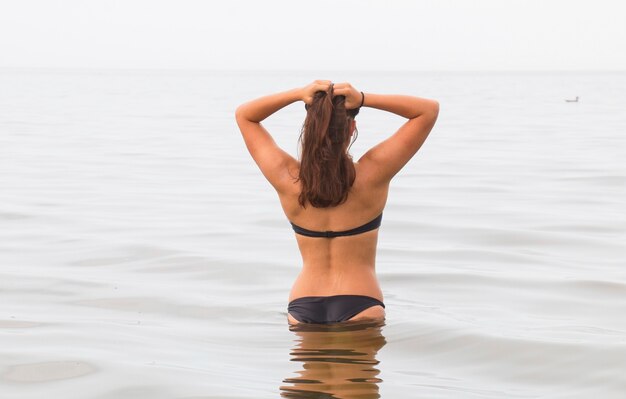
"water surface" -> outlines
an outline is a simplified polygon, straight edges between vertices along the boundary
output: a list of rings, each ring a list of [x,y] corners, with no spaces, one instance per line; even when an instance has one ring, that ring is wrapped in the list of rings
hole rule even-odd
[[[322,77],[303,72],[249,73],[182,71],[40,70],[0,70],[0,392],[6,398],[195,398],[354,397],[360,389],[363,398],[623,398],[626,391],[626,207],[626,73],[328,73]],[[260,95],[306,84],[317,77],[350,82],[365,92],[416,94],[441,101],[440,120],[420,152],[393,181],[380,237],[377,267],[387,307],[386,324],[345,331],[290,330],[285,319],[288,293],[301,261],[293,235],[272,190],[247,153],[232,117],[237,104]],[[364,108],[358,117],[359,137],[352,149],[356,157],[395,131],[403,122],[399,117]],[[305,109],[294,103],[265,123],[280,145],[294,155]],[[578,104],[563,101],[580,95]]]

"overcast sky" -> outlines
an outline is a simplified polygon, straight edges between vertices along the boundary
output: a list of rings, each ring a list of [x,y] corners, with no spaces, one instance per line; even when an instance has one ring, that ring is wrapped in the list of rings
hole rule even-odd
[[[63,0],[0,0],[0,67],[81,67],[154,68],[312,70],[626,70],[626,0],[387,0],[381,1],[299,0]]]

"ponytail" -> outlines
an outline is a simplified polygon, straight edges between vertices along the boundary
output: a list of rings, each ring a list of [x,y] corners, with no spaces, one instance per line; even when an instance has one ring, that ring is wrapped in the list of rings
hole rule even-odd
[[[332,96],[332,86],[329,92],[319,91],[315,93],[312,103],[307,108],[307,115],[303,125],[300,137],[300,142],[302,151],[299,178],[302,188],[298,200],[299,204],[304,208],[308,202],[314,207],[321,208],[336,206],[346,201],[350,190],[355,180],[356,174],[352,158],[347,152],[351,144],[350,139],[350,123],[359,110],[345,110],[345,96]]]

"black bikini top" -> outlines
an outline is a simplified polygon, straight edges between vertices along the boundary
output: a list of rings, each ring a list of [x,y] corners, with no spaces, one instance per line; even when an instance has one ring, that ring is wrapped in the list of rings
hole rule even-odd
[[[295,233],[306,236],[310,237],[325,238],[331,238],[343,236],[348,236],[355,235],[367,232],[375,229],[380,227],[382,219],[382,213],[371,221],[363,225],[353,229],[342,231],[327,231],[321,232],[309,230],[296,225],[290,222]]]

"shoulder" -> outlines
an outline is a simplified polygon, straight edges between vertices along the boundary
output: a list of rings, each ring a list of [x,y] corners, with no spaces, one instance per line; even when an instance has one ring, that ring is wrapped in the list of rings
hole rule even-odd
[[[377,165],[373,162],[370,162],[368,158],[362,157],[359,161],[354,163],[356,172],[355,187],[356,190],[364,192],[374,192],[382,190],[388,190],[391,179],[381,179],[377,169]]]
[[[274,188],[280,196],[287,196],[289,197],[298,196],[300,192],[299,176],[300,164],[297,160],[292,157],[285,157],[282,161],[280,167],[277,168],[279,171],[273,179],[268,179]]]
[[[368,208],[376,208],[383,209],[386,203],[388,194],[390,181],[383,181],[379,180],[377,174],[372,171],[369,165],[365,165],[360,162],[355,162],[356,178],[349,194],[349,200],[353,201],[363,207]]]

